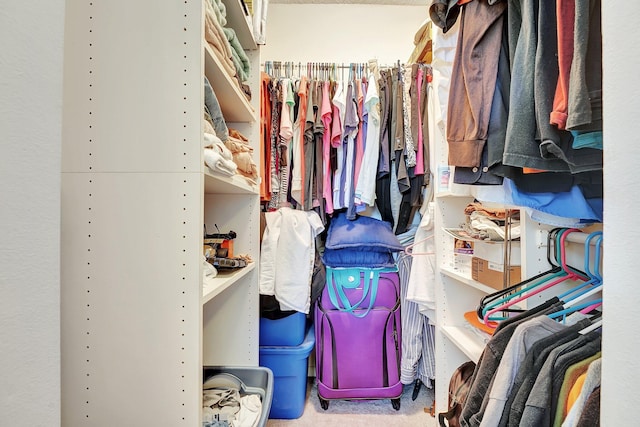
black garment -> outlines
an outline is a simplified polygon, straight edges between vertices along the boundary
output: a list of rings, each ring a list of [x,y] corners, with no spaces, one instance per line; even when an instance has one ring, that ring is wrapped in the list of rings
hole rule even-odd
[[[523,320],[531,318],[545,311],[550,308],[554,308],[554,312],[558,308],[560,301],[557,297],[554,297],[541,304],[517,315],[503,321],[499,323],[494,332],[494,335],[501,330],[507,326],[513,323],[519,323]]]
[[[455,23],[460,13],[460,5],[457,4],[459,0],[434,0],[429,9],[430,17],[433,23],[442,29],[444,34],[451,29]]]
[[[553,389],[555,383],[559,381],[558,392],[567,369],[573,364],[592,356],[601,350],[601,336],[599,332],[593,331],[597,334],[585,335],[586,343],[566,351],[561,346],[552,351],[542,367],[539,375],[530,393],[519,426],[524,427],[550,427],[553,423],[553,419],[557,405],[554,406]]]
[[[590,321],[585,319],[559,332],[535,342],[529,350],[520,366],[513,383],[510,394],[505,404],[502,417],[497,427],[507,427],[509,420],[509,413],[516,397],[518,391],[522,385],[531,375],[535,376],[533,368],[536,360],[545,354],[545,358],[553,348],[573,340],[579,336],[578,332],[590,324]]]
[[[552,346],[544,350],[541,354],[534,362],[533,368],[519,389],[511,407],[509,414],[509,420],[507,425],[510,427],[516,427],[520,426],[528,398],[534,386],[538,374],[546,362],[552,354],[556,357],[563,353],[579,348],[587,344],[594,339],[600,336],[600,332],[594,331],[585,335],[578,334],[576,338],[563,344]]]
[[[550,393],[551,399],[550,411],[548,417],[550,427],[553,424],[555,415],[558,407],[558,398],[567,369],[575,363],[593,356],[601,350],[601,336],[597,336],[595,340],[590,343],[590,345],[582,347],[560,357],[558,359],[553,368],[552,388]]]
[[[305,176],[303,176],[304,198],[304,204],[303,209],[306,211],[312,210],[315,193],[314,177],[315,173],[316,157],[316,148],[315,144],[317,140],[314,133],[314,124],[315,120],[314,111],[316,111],[312,103],[314,95],[313,94],[314,85],[311,83],[309,86],[308,96],[307,117],[304,122],[303,153],[303,157],[302,161],[305,166]]]
[[[379,86],[380,110],[380,151],[376,184],[376,205],[381,215],[381,219],[389,223],[393,229],[395,223],[391,206],[390,186],[391,182],[390,136],[391,128],[390,112],[391,108],[391,73],[385,70],[380,70]]]
[[[391,206],[390,186],[391,184],[391,175],[389,173],[378,177],[376,181],[376,204],[380,213],[382,220],[388,222],[391,226],[393,228],[395,224]]]
[[[482,152],[480,167],[468,168],[470,167],[455,167],[454,176],[453,181],[457,184],[480,185],[498,185],[502,184],[503,178],[495,174],[488,169],[488,143],[484,145]],[[489,133],[488,139],[491,138]]]
[[[394,232],[397,236],[408,231],[416,212],[422,205],[422,191],[424,179],[423,175],[414,176],[413,172],[413,168],[409,168],[410,184],[410,188],[408,192],[403,193],[400,205],[397,225]]]
[[[460,423],[462,427],[479,426],[484,409],[488,401],[488,391],[505,349],[516,328],[520,323],[543,313],[551,312],[558,310],[553,304],[558,304],[559,300],[555,297],[555,301],[550,300],[534,308],[505,321],[500,324],[487,344],[480,357],[473,375],[471,387],[460,417]]]

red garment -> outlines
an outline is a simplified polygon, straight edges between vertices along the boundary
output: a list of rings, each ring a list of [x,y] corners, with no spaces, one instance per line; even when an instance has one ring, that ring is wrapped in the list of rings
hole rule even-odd
[[[262,202],[271,200],[271,180],[270,175],[271,143],[271,108],[272,110],[269,86],[271,80],[270,76],[265,72],[261,72],[260,101],[261,99],[260,110],[260,142],[259,146],[260,164],[260,168],[259,172],[261,177],[260,188],[260,198]]]
[[[574,31],[575,9],[575,0],[557,0],[557,26],[558,48],[558,59],[559,73],[553,105],[553,109],[550,115],[550,123],[555,125],[560,129],[565,129],[568,116],[568,99],[570,72],[574,53]]]

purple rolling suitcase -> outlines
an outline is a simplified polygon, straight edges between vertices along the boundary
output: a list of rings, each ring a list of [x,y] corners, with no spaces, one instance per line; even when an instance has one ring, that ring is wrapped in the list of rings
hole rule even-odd
[[[316,304],[315,313],[316,355],[316,375],[319,399],[323,410],[328,408],[330,399],[381,399],[390,398],[394,409],[399,410],[403,386],[400,380],[401,335],[400,300],[399,276],[396,269],[370,269],[364,268],[334,269],[327,267],[327,284]]]

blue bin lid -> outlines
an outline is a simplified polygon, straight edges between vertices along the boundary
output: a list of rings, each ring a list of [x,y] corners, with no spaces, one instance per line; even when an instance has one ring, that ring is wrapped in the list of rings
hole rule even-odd
[[[295,346],[260,346],[259,349],[261,354],[278,355],[301,355],[307,358],[314,347],[315,343],[315,334],[313,325],[309,326],[309,327],[304,340],[301,345]]]

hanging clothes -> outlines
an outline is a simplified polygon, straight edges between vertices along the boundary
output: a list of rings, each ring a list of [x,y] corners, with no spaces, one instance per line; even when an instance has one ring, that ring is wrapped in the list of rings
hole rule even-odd
[[[394,231],[398,234],[405,232],[422,205],[422,190],[429,181],[424,174],[431,169],[425,164],[428,160],[427,102],[428,80],[431,68],[423,64],[399,65],[382,69],[372,60],[366,65],[351,64],[348,78],[333,81],[327,74],[317,73],[312,63],[307,65],[307,75],[281,77],[271,63],[264,69],[274,74],[263,81],[263,94],[270,94],[271,108],[271,128],[266,125],[268,118],[266,113],[260,141],[271,146],[264,150],[264,165],[269,152],[268,171],[262,179],[269,182],[271,198],[267,200],[266,184],[262,201],[269,211],[288,206],[306,211],[316,210],[325,224],[336,210],[345,210],[350,220],[365,212],[380,212],[382,219],[395,225]],[[392,134],[395,140],[392,148],[390,139]]]
[[[447,124],[448,152],[449,164],[454,165],[454,183],[500,185],[506,177],[516,188],[516,192],[560,194],[580,191],[595,212],[587,218],[577,218],[573,223],[601,221],[602,123],[602,69],[601,2],[597,0],[582,2],[567,0],[544,2],[528,0],[457,2],[434,0],[430,8],[434,26],[433,41],[433,66],[436,70],[435,81],[440,78],[438,50],[442,39],[460,28],[456,56],[451,74],[450,95],[447,102],[450,119]],[[540,212],[536,217],[560,223],[563,218],[575,219],[576,215],[567,216],[571,210],[568,205],[563,214]],[[486,65],[476,69],[466,63],[465,59],[475,54]],[[432,128],[436,131],[439,121],[432,118]]]
[[[412,384],[417,378],[430,389],[435,378],[435,338],[434,326],[429,322],[429,318],[420,312],[420,306],[407,298],[408,285],[413,263],[413,256],[401,252],[397,260],[401,289],[402,337],[402,351],[400,371],[402,384]]]

